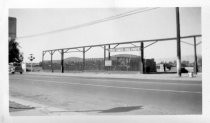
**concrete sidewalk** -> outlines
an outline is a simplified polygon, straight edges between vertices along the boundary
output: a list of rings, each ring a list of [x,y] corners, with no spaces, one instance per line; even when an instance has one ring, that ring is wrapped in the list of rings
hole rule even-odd
[[[170,74],[149,74],[131,73],[122,73],[100,72],[75,72],[69,73],[47,72],[28,72],[23,74],[36,75],[44,75],[61,76],[65,76],[80,77],[97,78],[108,78],[131,79],[151,80],[171,80],[188,81],[202,81],[202,73],[199,73],[193,77],[189,77],[187,73],[183,73],[181,77],[178,77],[176,73]]]

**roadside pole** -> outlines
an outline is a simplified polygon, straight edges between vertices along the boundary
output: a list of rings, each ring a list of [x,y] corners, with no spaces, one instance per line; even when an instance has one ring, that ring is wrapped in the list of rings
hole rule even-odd
[[[44,57],[45,53],[43,51],[42,53],[42,70],[44,70]]]
[[[104,45],[104,72],[106,69],[105,63],[106,61],[106,45]]]
[[[61,53],[61,73],[64,73],[64,50],[62,48]]]
[[[85,70],[85,47],[83,47],[83,73]]]
[[[36,58],[32,56],[34,55],[33,54],[30,54],[29,60],[31,61],[31,73],[33,69],[32,66],[32,61]]]
[[[180,39],[180,20],[179,11],[179,7],[176,7],[176,23],[177,37],[177,74],[180,78],[181,76],[181,54]]]
[[[51,58],[51,71],[54,72],[53,65],[53,51],[50,52]]]
[[[32,60],[31,62],[31,73],[32,71]]]
[[[196,44],[197,46],[196,41],[196,37],[194,37],[194,73],[197,74],[198,70],[197,59],[197,55]]]
[[[108,52],[109,50],[108,55],[108,60],[111,60],[110,49],[110,45],[108,45],[108,50],[109,48]],[[109,66],[109,71],[111,71],[111,66]]]
[[[139,69],[141,74],[144,74],[144,44],[142,41],[140,44],[140,56]]]

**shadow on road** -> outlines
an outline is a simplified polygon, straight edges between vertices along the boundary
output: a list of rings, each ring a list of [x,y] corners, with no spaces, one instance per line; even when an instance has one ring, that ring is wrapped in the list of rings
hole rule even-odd
[[[135,110],[143,109],[143,106],[129,106],[127,107],[120,107],[112,108],[107,110],[103,110],[98,113],[112,113],[123,112],[127,112]]]
[[[143,106],[128,106],[126,107],[117,107],[105,110],[91,110],[77,111],[73,111],[76,112],[91,112],[106,113],[116,113],[123,112],[127,112],[135,110],[143,109]]]
[[[89,110],[75,111],[52,111],[55,112],[90,112],[105,113],[114,113],[127,112],[135,110],[143,109],[143,106],[128,106],[126,107],[117,107],[109,109],[103,110]]]

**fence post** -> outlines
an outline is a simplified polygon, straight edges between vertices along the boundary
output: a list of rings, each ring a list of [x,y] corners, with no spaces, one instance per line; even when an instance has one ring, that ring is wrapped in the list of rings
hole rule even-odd
[[[61,53],[61,72],[64,73],[64,52],[62,48]]]
[[[54,72],[53,67],[53,60],[52,62],[53,58],[53,51],[50,52],[51,56],[51,68],[52,72]]]
[[[44,70],[44,54],[45,54],[43,50],[42,55],[42,70]]]
[[[83,72],[85,69],[85,47],[83,47]]]
[[[105,67],[106,55],[106,45],[104,45],[104,71],[106,67]]]
[[[198,70],[197,59],[197,55],[196,42],[196,37],[194,37],[194,73],[197,74]]]
[[[110,52],[108,52],[108,60],[110,60],[110,56],[111,58],[110,53]],[[108,49],[110,50],[110,45],[108,45]]]
[[[144,74],[144,43],[142,42],[139,44],[141,45],[140,50],[141,53],[139,65],[139,69],[141,74]]]

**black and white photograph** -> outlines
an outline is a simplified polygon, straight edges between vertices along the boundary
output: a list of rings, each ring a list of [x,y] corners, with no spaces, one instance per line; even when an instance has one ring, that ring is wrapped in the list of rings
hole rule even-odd
[[[139,8],[33,8],[26,8],[24,9],[10,8],[8,20],[9,28],[8,36],[9,48],[9,113],[13,116],[31,116],[90,115],[202,115],[202,54],[201,11],[201,7],[141,7]]]
[[[210,23],[210,2],[204,1],[177,0],[173,1],[161,0],[43,0],[0,0],[0,106],[0,123],[90,123],[149,123],[153,122],[164,123],[208,123],[210,120],[210,85],[209,81],[210,77],[210,45],[209,41]]]

